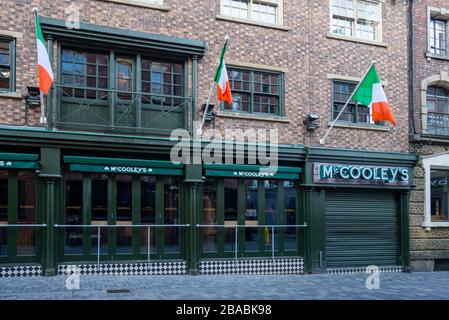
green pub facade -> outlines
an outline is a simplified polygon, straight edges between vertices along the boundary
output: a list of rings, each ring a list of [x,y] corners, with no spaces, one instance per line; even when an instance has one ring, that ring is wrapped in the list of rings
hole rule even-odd
[[[284,62],[291,68],[263,66],[256,61],[242,63],[229,59],[229,72],[236,105],[215,105],[216,124],[222,129],[243,123],[242,128],[255,127],[264,120],[281,131],[277,171],[270,172],[265,164],[250,162],[251,147],[244,141],[243,163],[236,161],[241,151],[233,141],[222,142],[233,147],[233,163],[175,163],[170,160],[170,152],[177,142],[169,138],[172,130],[181,128],[193,135],[195,121],[202,116],[201,106],[205,99],[204,91],[213,75],[218,40],[197,35],[196,30],[172,36],[134,30],[140,28],[123,28],[82,22],[79,28],[67,28],[64,19],[47,17],[44,11],[41,21],[56,78],[43,107],[26,102],[24,125],[0,124],[0,276],[49,275],[66,274],[68,266],[78,265],[82,274],[298,274],[363,270],[371,264],[393,271],[409,269],[409,191],[413,187],[412,170],[417,158],[402,147],[373,151],[361,144],[351,149],[338,143],[321,147],[313,144],[301,121],[307,114],[292,95],[309,80],[299,81],[289,72],[303,74],[296,63]],[[28,69],[20,55],[21,39],[33,31],[24,26],[22,35],[7,33],[9,49],[0,46],[0,58],[14,59],[17,39],[17,58],[23,61],[17,70]],[[300,30],[278,26],[272,32],[298,41]],[[333,73],[328,77],[331,88],[341,88],[340,97],[349,86]],[[281,1],[298,21],[303,21],[294,2]],[[367,122],[363,124],[377,134],[391,134],[384,128]],[[35,123],[44,107],[47,120],[45,124]],[[207,148],[207,141],[189,146],[190,150]],[[23,98],[8,104],[23,109]],[[364,112],[355,114],[356,119],[367,118]],[[326,110],[319,116],[327,120],[330,113]],[[171,11],[164,6],[153,10]],[[45,2],[48,13],[52,4]],[[115,9],[118,4],[106,4]]]

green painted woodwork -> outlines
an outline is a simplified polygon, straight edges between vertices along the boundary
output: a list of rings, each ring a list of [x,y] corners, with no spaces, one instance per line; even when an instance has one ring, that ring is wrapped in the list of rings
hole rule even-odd
[[[0,160],[0,169],[38,169],[39,167],[39,163],[37,162],[30,162],[16,161],[12,161],[8,160],[6,161]]]
[[[365,267],[369,265],[390,266],[399,264],[399,232],[398,228],[399,218],[399,198],[397,192],[387,191],[364,192],[363,190],[326,190],[325,222],[326,244],[326,254],[325,259],[327,268],[344,267]]]
[[[92,165],[88,165],[70,164],[70,171],[85,172],[112,173],[119,174],[129,174],[152,175],[172,175],[183,176],[183,169],[176,169],[154,168],[146,167],[116,166],[106,166]]]
[[[15,153],[14,153],[0,153],[0,160],[22,161],[27,162],[37,162],[39,158],[40,157],[36,154]]]
[[[121,158],[111,158],[93,157],[71,156],[64,156],[64,163],[72,164],[95,165],[106,165],[123,166],[148,167],[167,168],[176,169],[183,168],[183,164],[177,164],[170,161],[150,160],[133,159]]]
[[[237,178],[258,179],[275,179],[294,180],[299,179],[299,174],[302,170],[301,168],[289,167],[277,167],[277,171],[269,171],[268,167],[259,166],[255,165],[248,165],[204,164],[206,176],[221,177]]]

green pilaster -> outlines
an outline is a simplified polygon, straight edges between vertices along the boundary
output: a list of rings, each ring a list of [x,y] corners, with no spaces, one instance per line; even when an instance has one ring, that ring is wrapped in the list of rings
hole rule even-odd
[[[51,276],[56,274],[56,267],[58,258],[55,243],[55,230],[54,225],[56,221],[56,216],[57,214],[56,209],[57,205],[56,188],[57,181],[61,178],[61,169],[60,165],[61,161],[60,150],[55,148],[41,148],[41,168],[39,176],[44,180],[44,192],[45,206],[43,209],[43,220],[47,224],[47,228],[45,230],[45,235],[44,264],[43,264],[45,276]]]
[[[401,240],[400,238],[401,244],[401,253],[402,261],[400,261],[402,265],[406,271],[410,271],[410,236],[409,213],[409,203],[410,191],[408,190],[400,193],[400,220]]]
[[[202,177],[202,166],[197,164],[190,164],[185,166],[185,174],[186,178],[183,182],[187,184],[188,201],[186,213],[186,220],[190,224],[190,228],[187,229],[188,235],[187,239],[190,247],[187,264],[188,266],[189,274],[195,275],[199,273],[198,266],[198,259],[200,251],[198,246],[200,234],[196,225],[202,222],[198,218],[201,214],[199,211],[201,207],[199,202],[201,198],[200,192],[201,188],[200,186],[203,182]]]

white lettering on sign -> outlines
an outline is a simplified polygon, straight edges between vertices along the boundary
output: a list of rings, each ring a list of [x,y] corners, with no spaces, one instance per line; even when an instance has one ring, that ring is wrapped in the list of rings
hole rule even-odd
[[[141,174],[152,173],[153,171],[153,169],[152,168],[140,167],[128,167],[110,166],[111,167],[106,166],[105,168],[104,166],[104,171],[112,172],[125,173],[132,173]]]

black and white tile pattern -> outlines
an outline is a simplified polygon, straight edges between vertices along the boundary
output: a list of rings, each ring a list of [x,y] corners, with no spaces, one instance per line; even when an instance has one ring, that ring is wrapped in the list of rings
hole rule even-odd
[[[331,268],[327,269],[327,273],[330,274],[361,274],[370,273],[372,272],[367,272],[367,267],[349,267],[345,268]],[[402,266],[379,266],[379,272],[382,273],[395,273],[402,272],[404,271]]]
[[[0,277],[22,277],[37,276],[41,276],[42,274],[42,267],[40,266],[12,266],[10,267],[0,267]]]
[[[165,262],[151,262],[150,264],[144,263],[110,263],[112,264],[105,263],[98,266],[94,264],[58,265],[58,275],[66,275],[74,272],[78,272],[82,275],[179,275],[186,274],[186,261],[167,261]]]
[[[234,260],[204,260],[200,261],[199,269],[201,274],[207,275],[230,274],[304,274],[304,263],[302,258],[293,258],[291,259],[240,259],[236,261]]]

